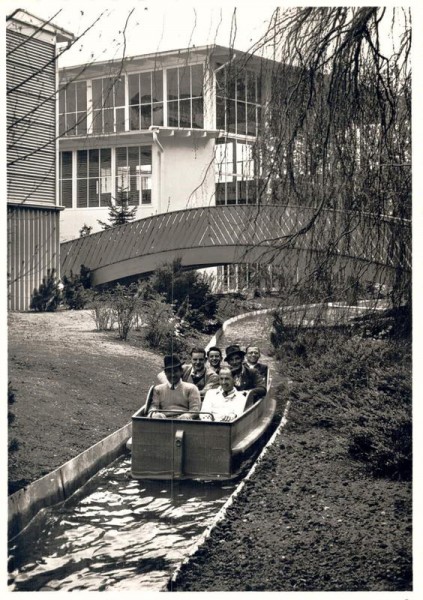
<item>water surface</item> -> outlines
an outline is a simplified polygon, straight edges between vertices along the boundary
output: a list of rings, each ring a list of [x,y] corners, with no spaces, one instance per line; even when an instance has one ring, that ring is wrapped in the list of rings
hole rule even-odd
[[[188,482],[139,481],[130,478],[130,458],[121,459],[104,469],[63,504],[44,510],[9,546],[9,591],[102,591],[159,590],[165,585],[172,571],[190,550],[236,485],[219,482]]]

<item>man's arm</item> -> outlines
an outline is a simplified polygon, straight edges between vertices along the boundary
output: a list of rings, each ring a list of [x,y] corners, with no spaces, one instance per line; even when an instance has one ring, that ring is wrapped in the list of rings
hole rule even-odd
[[[188,409],[189,412],[180,414],[177,418],[180,419],[194,419],[199,416],[191,413],[199,412],[201,406],[200,393],[194,384],[189,384],[190,386],[189,390],[187,391]]]
[[[160,401],[160,396],[158,391],[157,390],[156,385],[153,389],[153,392],[152,399],[148,416],[156,418],[166,418],[165,414],[163,413],[156,412],[154,411],[160,410],[161,406]]]
[[[207,391],[211,389],[215,389],[220,386],[219,385],[219,375],[212,370],[213,369],[208,369],[207,371],[206,369],[205,380],[205,385],[202,391],[202,392],[201,396],[204,397]]]
[[[199,412],[201,407],[201,400],[200,393],[197,387],[193,385],[190,389],[188,393],[189,410],[195,412]]]
[[[250,370],[252,377],[252,390],[256,399],[260,398],[266,395],[267,392],[265,378],[256,370]]]

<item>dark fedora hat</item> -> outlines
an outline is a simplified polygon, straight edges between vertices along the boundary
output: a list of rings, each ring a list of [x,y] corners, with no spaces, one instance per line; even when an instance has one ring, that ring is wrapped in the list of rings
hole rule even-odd
[[[225,362],[231,356],[235,354],[239,354],[243,357],[245,356],[245,352],[241,350],[240,346],[238,345],[231,345],[226,348],[225,352],[226,356],[225,357]]]
[[[175,368],[183,366],[179,359],[176,355],[167,355],[165,356],[164,357],[164,369],[166,370]]]

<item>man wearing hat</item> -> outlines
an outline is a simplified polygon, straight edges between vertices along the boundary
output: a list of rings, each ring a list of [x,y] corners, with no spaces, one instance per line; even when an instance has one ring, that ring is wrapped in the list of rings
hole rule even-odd
[[[182,381],[192,383],[197,387],[200,392],[201,399],[203,399],[208,390],[218,387],[219,383],[219,378],[217,373],[208,365],[206,365],[206,353],[204,349],[200,347],[193,347],[190,353],[191,359],[191,363],[186,364],[182,364]],[[165,383],[167,379],[164,370],[158,374],[157,379],[159,383]]]
[[[247,390],[254,390],[254,397],[257,399],[264,396],[266,393],[266,385],[262,376],[256,371],[250,369],[243,363],[245,352],[241,350],[240,345],[231,345],[226,348],[226,352],[225,361],[229,364],[234,380],[235,388],[240,391]]]
[[[176,355],[168,355],[164,357],[164,371],[167,381],[154,387],[149,416],[155,418],[164,418],[171,417],[181,419],[193,419],[196,415],[191,413],[199,412],[201,406],[199,389],[193,384],[181,381],[183,372],[182,365],[179,359]],[[180,411],[180,415],[173,411]]]

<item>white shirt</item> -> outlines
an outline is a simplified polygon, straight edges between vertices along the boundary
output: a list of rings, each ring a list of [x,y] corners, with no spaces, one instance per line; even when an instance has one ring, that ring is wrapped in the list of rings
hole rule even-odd
[[[225,396],[223,390],[220,386],[220,388],[208,390],[206,394],[201,408],[201,412],[208,412],[213,414],[215,421],[221,421],[224,416],[231,416],[232,420],[241,415],[244,411],[247,398],[243,392],[239,392],[234,388]],[[210,420],[210,416],[205,414],[200,414],[200,419],[205,420]]]

